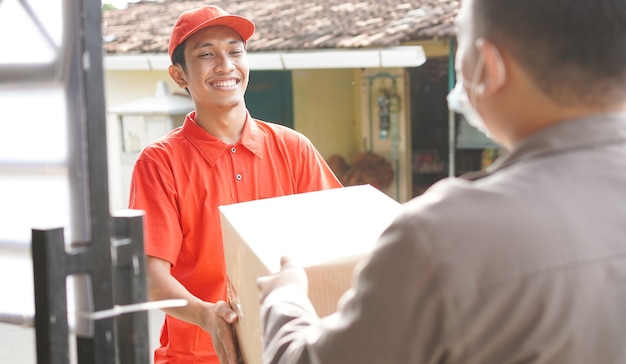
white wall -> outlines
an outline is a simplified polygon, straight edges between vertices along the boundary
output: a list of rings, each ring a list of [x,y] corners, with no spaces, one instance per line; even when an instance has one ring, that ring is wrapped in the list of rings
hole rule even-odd
[[[111,110],[117,106],[143,98],[155,95],[157,82],[165,81],[171,93],[185,94],[184,90],[180,88],[172,81],[166,71],[105,71],[105,97],[107,110]],[[122,148],[122,132],[119,115],[108,111],[107,118],[107,136],[110,210],[113,213],[127,208],[130,184],[130,177],[135,159],[138,153],[123,153]],[[174,118],[174,125],[181,125],[183,118]]]

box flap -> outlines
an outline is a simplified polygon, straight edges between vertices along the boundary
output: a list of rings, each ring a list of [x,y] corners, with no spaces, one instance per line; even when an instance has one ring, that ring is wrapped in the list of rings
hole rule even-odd
[[[221,214],[233,227],[250,248],[272,273],[280,270],[279,259],[285,255],[290,256],[295,263],[305,267],[329,262],[329,258],[336,260],[366,253],[370,251],[379,236],[401,210],[400,204],[382,192],[369,185],[361,185],[239,203],[220,207]]]

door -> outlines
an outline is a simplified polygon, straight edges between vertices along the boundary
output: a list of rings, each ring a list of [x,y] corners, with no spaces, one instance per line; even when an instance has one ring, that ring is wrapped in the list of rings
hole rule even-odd
[[[292,80],[290,71],[251,71],[249,83],[245,96],[246,105],[252,117],[265,121],[284,125],[293,128],[294,123],[293,110]]]

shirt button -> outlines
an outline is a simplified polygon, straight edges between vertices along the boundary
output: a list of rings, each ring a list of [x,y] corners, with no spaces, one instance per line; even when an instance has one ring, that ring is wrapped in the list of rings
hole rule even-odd
[[[236,153],[236,148],[234,147],[231,148],[231,153],[234,153],[232,154]]]
[[[235,177],[237,181],[243,180],[242,179],[242,175],[238,173]]]

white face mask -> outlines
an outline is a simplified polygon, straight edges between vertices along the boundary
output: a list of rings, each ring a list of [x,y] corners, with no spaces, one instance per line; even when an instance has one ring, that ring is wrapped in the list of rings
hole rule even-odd
[[[484,60],[483,55],[479,54],[471,81],[464,78],[461,73],[454,88],[448,95],[447,99],[450,110],[463,115],[469,124],[479,130],[489,138],[491,138],[491,134],[487,128],[485,122],[480,114],[472,105],[470,100],[476,101],[476,94],[483,92],[485,86],[477,83],[483,70]],[[504,63],[499,53],[496,53],[498,57],[498,64],[499,82],[504,82],[505,73],[504,70]],[[469,96],[465,90],[465,86],[466,82],[471,93]]]
[[[477,129],[490,138],[491,136],[486,126],[482,117],[471,104],[469,98],[464,88],[463,81],[461,78],[456,84],[453,90],[448,94],[447,99],[449,109],[453,110],[454,112],[462,114],[467,122],[472,126]]]

